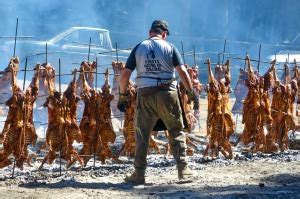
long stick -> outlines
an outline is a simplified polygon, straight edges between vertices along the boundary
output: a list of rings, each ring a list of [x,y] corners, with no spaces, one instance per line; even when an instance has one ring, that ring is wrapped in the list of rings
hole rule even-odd
[[[223,49],[222,63],[223,65],[224,61],[224,58],[226,50],[226,47],[227,41],[225,38]]]
[[[46,48],[45,46],[46,49],[46,53],[45,62],[47,65],[48,61],[48,47],[46,42]]]
[[[245,58],[244,69],[244,71],[246,71],[246,67],[247,61]],[[246,57],[248,54],[248,52],[246,52]]]
[[[258,75],[260,71],[260,67],[261,53],[261,43],[259,47],[259,52],[258,63],[257,67],[258,71]]]
[[[115,46],[116,50],[116,55],[117,63],[118,65],[118,46],[116,41],[115,44],[116,48]]]
[[[26,77],[27,69],[28,58],[26,56],[25,65],[24,75],[23,82],[23,92],[25,89],[25,81]]]
[[[59,58],[59,92],[61,95],[61,61]],[[61,170],[62,163],[62,143],[60,145],[60,175],[61,177],[62,169]],[[62,138],[63,139],[62,137],[60,140],[60,142],[62,142]],[[61,137],[61,135],[59,136]]]
[[[15,57],[16,47],[16,42],[18,30],[18,17],[17,19],[16,26],[15,35],[14,46],[14,50],[13,57]]]
[[[183,42],[181,41],[182,55],[183,60],[184,64],[186,64],[185,59],[184,50],[183,46]]]
[[[96,96],[97,94],[97,89],[98,83],[97,81],[98,77],[97,73],[98,69],[97,62],[98,64],[97,60],[97,56],[96,59],[96,75],[95,86]],[[98,131],[98,123],[99,125],[98,116],[98,102],[96,99],[96,128]],[[96,156],[96,143],[94,146],[93,162],[93,170],[95,170]],[[97,136],[97,140],[95,140],[97,143],[98,138]]]
[[[196,66],[196,57],[195,46],[193,44],[193,54],[194,66]]]
[[[90,38],[88,48],[88,63],[90,59],[90,55],[91,41],[91,36]]]

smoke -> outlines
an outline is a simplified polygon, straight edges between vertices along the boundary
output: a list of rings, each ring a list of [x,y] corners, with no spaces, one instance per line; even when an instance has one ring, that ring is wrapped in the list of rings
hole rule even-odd
[[[300,25],[298,18],[298,10],[300,10],[300,3],[296,0],[255,0],[251,1],[245,0],[145,0],[141,1],[135,0],[87,0],[83,1],[63,0],[28,0],[24,1],[14,0],[0,2],[0,14],[1,20],[0,35],[7,35],[14,36],[16,19],[19,18],[19,35],[28,35],[33,36],[38,40],[45,40],[72,26],[89,26],[110,29],[113,42],[118,42],[118,46],[122,48],[132,47],[148,36],[148,31],[152,21],[156,19],[164,19],[168,21],[171,35],[168,39],[180,49],[180,45],[183,41],[185,51],[190,51],[194,45],[197,52],[208,51],[213,51],[222,52],[223,48],[224,40],[227,39],[226,52],[232,52],[242,56],[247,52],[255,58],[258,56],[258,45],[262,43],[262,54],[264,59],[269,55],[281,49],[272,47],[273,44],[281,44],[285,42],[291,41],[298,32]],[[248,43],[241,43],[236,41],[250,42]],[[187,60],[192,64],[192,58]],[[4,41],[0,39],[0,44]],[[210,57],[214,55],[204,55]]]

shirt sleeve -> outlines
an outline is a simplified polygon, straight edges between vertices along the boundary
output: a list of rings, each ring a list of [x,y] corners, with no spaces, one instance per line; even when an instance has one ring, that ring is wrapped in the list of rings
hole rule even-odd
[[[135,70],[136,66],[136,59],[135,54],[136,50],[139,45],[139,43],[131,52],[128,58],[126,63],[125,68],[132,70]]]
[[[172,59],[174,67],[179,66],[184,64],[181,56],[178,50],[174,45],[173,48],[173,52]]]

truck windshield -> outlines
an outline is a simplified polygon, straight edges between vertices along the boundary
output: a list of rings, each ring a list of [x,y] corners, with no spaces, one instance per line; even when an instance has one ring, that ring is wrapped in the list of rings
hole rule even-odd
[[[64,40],[68,42],[68,44],[73,44],[86,46],[89,42],[89,41],[91,37],[91,41],[92,45],[95,45],[101,47],[105,46],[106,41],[104,41],[104,33],[102,32],[97,31],[93,30],[76,30],[78,31],[74,31],[69,35],[64,38]]]

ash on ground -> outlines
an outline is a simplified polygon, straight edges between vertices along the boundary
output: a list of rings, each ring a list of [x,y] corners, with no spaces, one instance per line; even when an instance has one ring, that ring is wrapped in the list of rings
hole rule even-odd
[[[199,152],[188,158],[189,165],[194,170],[196,175],[189,180],[181,181],[177,179],[177,173],[175,161],[172,156],[151,154],[147,158],[148,164],[146,175],[146,184],[137,186],[123,182],[125,175],[133,172],[133,163],[134,159],[121,156],[120,161],[108,160],[106,164],[102,164],[96,159],[95,164],[92,158],[86,168],[80,168],[78,163],[67,170],[65,169],[66,163],[62,162],[61,171],[59,159],[51,165],[45,164],[44,170],[38,171],[41,161],[38,155],[32,167],[25,165],[24,170],[15,169],[14,178],[11,178],[13,167],[12,165],[6,168],[0,170],[0,192],[1,198],[10,197],[56,197],[102,197],[106,198],[119,197],[131,198],[134,197],[157,198],[207,197],[228,198],[244,197],[259,198],[295,198],[300,197],[300,151],[292,150],[284,152],[269,154],[255,153],[240,153],[240,148],[234,148],[235,152],[235,160],[226,160],[222,157],[212,160],[208,158],[204,159]],[[117,142],[113,147],[116,152],[120,147],[122,142]]]

